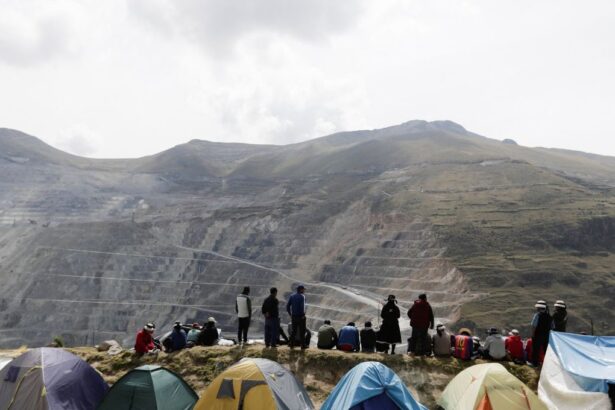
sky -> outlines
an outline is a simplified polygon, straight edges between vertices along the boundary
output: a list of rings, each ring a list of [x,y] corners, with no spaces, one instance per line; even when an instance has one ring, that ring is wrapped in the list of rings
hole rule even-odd
[[[70,153],[93,157],[136,157],[155,153],[196,138],[214,141],[283,144],[297,142],[340,131],[379,128],[415,119],[456,121],[471,131],[496,139],[512,138],[522,145],[566,148],[615,156],[615,3],[611,0],[574,1],[564,0],[473,1],[453,0],[309,0],[0,0],[0,127],[22,130]]]

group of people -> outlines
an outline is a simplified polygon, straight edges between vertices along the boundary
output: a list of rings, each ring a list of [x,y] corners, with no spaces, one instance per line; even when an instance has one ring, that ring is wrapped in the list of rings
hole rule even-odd
[[[154,354],[160,351],[164,351],[168,353],[199,345],[204,346],[212,346],[218,344],[220,337],[220,333],[217,327],[215,318],[209,317],[207,321],[201,327],[197,322],[188,327],[176,321],[171,332],[159,338],[153,337],[156,327],[154,323],[147,323],[137,334],[134,348],[137,355]]]
[[[506,337],[494,327],[489,329],[484,343],[467,328],[462,328],[455,334],[451,335],[443,324],[436,324],[434,333],[430,337],[429,330],[434,330],[435,320],[433,310],[425,294],[421,294],[407,312],[412,333],[408,341],[407,353],[419,356],[452,356],[466,360],[481,358],[493,360],[510,360],[519,363],[528,362],[535,367],[541,363],[547,348],[550,330],[565,331],[567,322],[566,303],[560,300],[556,301],[552,316],[545,301],[540,300],[535,304],[536,312],[531,322],[532,336],[527,341],[522,340],[518,330],[512,329]],[[377,352],[395,354],[396,345],[401,343],[401,330],[399,324],[401,312],[395,295],[389,295],[380,313],[382,323],[377,331],[368,320],[360,331],[354,322],[349,322],[337,332],[328,319],[318,330],[316,346],[320,349],[336,349],[348,352]],[[278,291],[275,287],[271,288],[269,296],[262,302],[261,311],[265,319],[264,340],[266,348],[275,348],[279,345],[288,345],[292,349],[296,347],[303,349],[309,348],[312,331],[306,327],[306,307],[305,286],[299,285],[286,302],[286,311],[291,318],[287,326],[288,337],[281,326]],[[170,352],[197,345],[210,346],[217,344],[221,337],[214,318],[210,317],[202,327],[196,323],[188,327],[176,322],[172,332],[161,339],[152,337],[156,326],[149,322],[137,335],[135,346],[136,354],[145,354],[163,350]],[[250,298],[250,287],[245,287],[236,299],[235,310],[238,319],[237,340],[231,343],[248,343],[248,334],[252,319],[252,302]]]

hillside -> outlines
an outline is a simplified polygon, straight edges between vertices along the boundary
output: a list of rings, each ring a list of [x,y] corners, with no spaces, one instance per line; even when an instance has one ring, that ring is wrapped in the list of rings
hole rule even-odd
[[[64,154],[32,136],[0,128],[0,347],[45,344],[56,334],[72,345],[92,345],[110,337],[129,343],[137,329],[150,320],[165,330],[176,320],[200,323],[213,314],[227,332],[235,327],[234,298],[244,285],[251,285],[256,308],[271,286],[276,285],[284,299],[298,282],[308,287],[308,327],[315,329],[327,317],[338,327],[351,320],[378,322],[378,311],[387,294],[396,294],[404,311],[421,292],[426,291],[439,319],[452,325],[467,325],[479,331],[494,326],[527,330],[536,299],[565,299],[570,307],[569,330],[593,332],[604,334],[615,332],[615,263],[615,158],[569,151],[524,147],[479,136],[450,121],[414,121],[383,129],[340,133],[297,144],[278,146],[215,143],[195,140],[149,157],[125,160],[95,160]],[[254,334],[262,332],[261,315],[255,311]]]
[[[169,354],[160,353],[158,357],[136,358],[129,352],[122,353],[118,356],[111,357],[92,348],[76,348],[68,350],[80,356],[98,370],[109,384],[113,384],[128,371],[143,364],[157,364],[171,369],[182,376],[200,396],[215,377],[243,357],[261,357],[276,361],[291,371],[305,387],[317,409],[318,409],[345,373],[357,364],[367,360],[380,361],[394,370],[409,388],[413,395],[429,408],[435,408],[437,400],[450,380],[462,370],[474,364],[487,362],[482,360],[466,362],[451,358],[418,358],[401,355],[387,356],[379,354],[350,354],[338,351],[308,350],[303,353],[286,349],[268,350],[255,346],[243,349],[239,347],[228,348],[222,347],[209,348],[198,347]],[[539,375],[538,371],[529,367],[516,365],[512,363],[503,363],[511,372],[536,392]]]

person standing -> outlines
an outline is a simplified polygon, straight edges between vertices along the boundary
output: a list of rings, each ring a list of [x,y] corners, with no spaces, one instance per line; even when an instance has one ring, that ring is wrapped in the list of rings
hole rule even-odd
[[[560,332],[566,332],[567,318],[567,306],[563,300],[557,300],[554,305],[555,310],[552,317],[553,321],[553,330]]]
[[[305,288],[303,285],[299,285],[296,292],[289,299],[286,306],[287,313],[291,316],[291,331],[289,343],[290,348],[293,349],[298,339],[300,341],[300,345],[302,350],[308,347],[305,344],[306,320],[306,313]],[[298,337],[296,336],[298,331]]]
[[[391,345],[391,354],[395,354],[395,350],[396,344],[401,343],[401,333],[399,325],[400,311],[397,305],[397,301],[394,295],[388,295],[387,302],[383,307],[381,313],[381,317],[383,321],[382,325],[378,333],[378,341],[384,342]],[[388,346],[386,351],[388,354]]]
[[[552,325],[552,319],[550,315],[547,311],[547,305],[545,301],[540,300],[535,304],[536,312],[531,322],[532,334],[532,351],[531,364],[536,367],[539,367],[541,354],[544,354],[547,348],[549,340],[549,335]]]
[[[410,325],[412,328],[412,344],[414,347],[416,355],[425,355],[429,354],[430,346],[428,339],[428,329],[434,329],[434,316],[433,311],[427,299],[426,294],[421,294],[408,311],[407,314],[410,320]]]
[[[241,294],[237,296],[236,301],[236,312],[238,316],[238,343],[247,343],[247,335],[251,320],[252,307],[250,298],[249,297],[250,289],[247,285],[243,290]]]
[[[270,290],[270,295],[265,299],[261,310],[265,318],[265,343],[266,347],[276,348],[278,343],[279,337],[280,320],[279,317],[279,303],[277,297],[277,288],[273,287]]]

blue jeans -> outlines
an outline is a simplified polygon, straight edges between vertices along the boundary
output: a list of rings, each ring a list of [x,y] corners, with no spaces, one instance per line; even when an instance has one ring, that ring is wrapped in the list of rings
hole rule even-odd
[[[277,318],[265,318],[265,342],[266,346],[270,346],[274,347],[278,345],[279,335],[280,319],[276,317]]]

